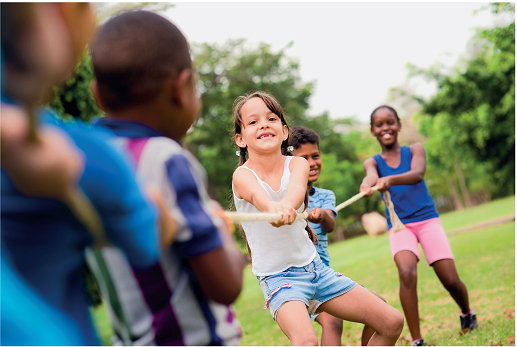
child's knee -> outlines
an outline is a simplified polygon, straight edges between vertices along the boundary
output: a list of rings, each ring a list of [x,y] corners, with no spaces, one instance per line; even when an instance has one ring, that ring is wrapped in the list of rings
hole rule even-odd
[[[391,336],[397,338],[399,337],[402,331],[404,324],[404,316],[398,310],[394,309],[393,308],[393,312],[390,315],[389,319],[387,321],[387,330],[386,335]]]
[[[307,333],[303,335],[294,337],[291,340],[291,345],[296,346],[318,346],[318,338],[315,332],[313,333]]]
[[[343,330],[343,320],[339,318],[333,316],[329,314],[327,314],[323,317],[322,316],[323,314],[318,317],[318,318],[325,318],[323,319],[317,319],[318,323],[321,325],[323,330],[329,330],[336,333],[337,334],[341,335],[341,334]]]
[[[399,278],[401,283],[406,284],[410,284],[416,281],[417,277],[417,273],[416,269],[412,268],[405,268],[399,270]]]
[[[381,326],[375,329],[380,335],[392,338],[398,338],[402,331],[404,324],[404,317],[399,311],[392,307],[391,306],[389,313],[385,314],[380,318],[381,322]]]

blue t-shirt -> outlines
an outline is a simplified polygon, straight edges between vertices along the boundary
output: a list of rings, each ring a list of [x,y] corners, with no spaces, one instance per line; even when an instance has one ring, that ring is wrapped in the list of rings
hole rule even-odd
[[[313,208],[329,209],[333,211],[335,218],[338,214],[335,208],[335,200],[336,202],[335,194],[330,190],[314,187],[309,193],[308,209],[309,211]],[[320,223],[315,223],[309,222],[309,225],[318,236],[318,240],[319,244],[317,248],[318,253],[324,264],[329,265],[330,261],[330,257],[328,251],[328,240],[327,233],[322,231]]]
[[[81,330],[88,344],[98,344],[88,311],[89,299],[86,293],[82,269],[85,265],[84,250],[93,243],[93,238],[84,226],[63,202],[53,199],[28,197],[19,192],[13,185],[7,174],[2,169],[1,176],[1,216],[2,224],[1,237],[2,247],[8,250],[13,265],[20,275],[48,302],[74,320]],[[159,258],[159,248],[156,210],[145,200],[133,174],[125,159],[108,143],[112,138],[106,132],[75,122],[64,122],[45,109],[38,114],[41,124],[52,124],[65,131],[75,144],[85,154],[85,169],[79,184],[98,212],[103,223],[107,240],[123,250],[134,267],[146,268],[155,264]],[[2,102],[15,103],[2,95]]]
[[[11,265],[6,252],[2,252],[1,257],[1,321],[0,340],[3,345],[86,345],[86,342],[75,323],[47,302],[39,295],[18,275]]]
[[[424,180],[420,182],[410,185],[393,185],[388,189],[393,203],[395,212],[403,224],[422,221],[438,217],[439,215],[435,208],[435,204],[429,193]],[[412,154],[409,146],[404,146],[400,147],[401,157],[400,165],[396,168],[389,167],[379,153],[373,157],[377,164],[377,170],[379,177],[383,177],[405,173],[411,170],[411,166]],[[387,220],[390,229],[392,226],[388,208],[386,208]]]

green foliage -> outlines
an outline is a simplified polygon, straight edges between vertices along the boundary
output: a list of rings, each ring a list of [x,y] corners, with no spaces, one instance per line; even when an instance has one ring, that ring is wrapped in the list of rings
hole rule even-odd
[[[53,98],[49,105],[55,109],[64,119],[73,117],[88,121],[92,118],[102,116],[103,112],[99,109],[91,92],[90,87],[90,83],[94,78],[91,60],[88,50],[86,50],[81,60],[77,65],[69,79],[62,85],[53,88]],[[124,11],[135,10],[145,10],[157,12],[164,11],[175,6],[170,3],[146,2],[137,2],[135,3],[96,3],[94,7],[99,22],[103,21]]]
[[[186,144],[207,170],[211,195],[221,202],[224,206],[228,206],[231,192],[231,176],[239,160],[235,153],[238,148],[233,141],[233,122],[232,107],[236,97],[258,90],[269,92],[279,101],[283,108],[290,126],[307,126],[320,134],[321,140],[320,148],[323,153],[332,153],[334,162],[341,164],[332,166],[328,171],[328,176],[345,177],[343,183],[348,185],[340,189],[345,193],[355,190],[349,186],[355,182],[347,171],[352,166],[352,162],[358,163],[353,143],[345,140],[343,136],[334,130],[335,123],[325,114],[315,117],[310,117],[306,115],[312,90],[312,82],[303,82],[300,76],[298,63],[293,59],[288,57],[285,52],[289,45],[277,52],[272,51],[270,45],[262,43],[255,47],[250,46],[245,40],[230,40],[222,45],[193,45],[194,63],[199,75],[198,89],[201,94],[203,106],[194,130],[187,137]],[[328,179],[330,190],[338,184]],[[352,177],[357,180],[357,175]]]
[[[426,146],[429,161],[441,169],[442,176],[450,174],[453,163],[460,160],[464,167],[468,168],[467,172],[472,172],[482,166],[478,182],[482,179],[487,179],[494,196],[503,196],[513,193],[515,185],[515,97],[515,21],[508,26],[479,31],[475,39],[478,49],[473,58],[467,61],[464,69],[457,68],[452,75],[437,74],[436,69],[412,72],[434,79],[438,84],[438,93],[428,101],[420,100],[423,107],[422,114],[431,116],[431,118],[422,117],[420,130],[429,140]],[[492,11],[514,11],[514,6],[503,3],[494,3]]]
[[[94,77],[93,75],[91,59],[89,54],[85,53],[83,57],[76,67],[71,77],[67,80],[63,86],[58,86],[53,88],[54,96],[49,105],[55,109],[63,118],[75,117],[87,121],[94,117],[102,116],[103,112],[97,107],[95,100],[90,89],[90,84]]]

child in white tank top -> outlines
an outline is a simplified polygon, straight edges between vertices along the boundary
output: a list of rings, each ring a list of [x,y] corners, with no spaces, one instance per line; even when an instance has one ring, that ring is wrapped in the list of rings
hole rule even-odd
[[[274,222],[248,222],[242,224],[252,258],[253,272],[257,277],[271,314],[293,345],[318,345],[318,340],[307,311],[314,314],[324,311],[342,319],[365,324],[373,328],[375,332],[369,341],[369,345],[394,345],[400,334],[403,326],[403,316],[398,311],[352,280],[324,265],[314,247],[315,235],[304,220],[295,221],[296,215],[305,209],[307,201],[307,183],[310,164],[302,157],[287,157],[281,153],[287,149],[289,130],[281,107],[274,97],[264,92],[256,92],[244,97],[237,98],[234,109],[235,141],[240,148],[240,167],[234,172],[232,186],[237,212],[264,212],[280,214],[283,218]]]

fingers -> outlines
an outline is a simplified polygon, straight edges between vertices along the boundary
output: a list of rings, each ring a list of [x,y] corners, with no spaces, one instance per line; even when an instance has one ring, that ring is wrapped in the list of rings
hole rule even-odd
[[[388,180],[386,177],[382,177],[381,179],[380,177],[376,184],[379,188],[378,190],[381,192],[384,192],[389,189],[390,185]]]
[[[321,223],[323,220],[325,211],[319,208],[312,208],[310,212],[309,211],[308,219],[310,222],[317,223]]]
[[[277,227],[285,225],[289,225],[293,224],[296,219],[297,215],[296,211],[293,207],[286,205],[279,204],[274,207],[274,208],[272,212],[275,213],[279,214],[282,216],[280,220],[272,222],[269,223],[276,227]]]
[[[361,184],[360,188],[360,192],[365,192],[365,196],[371,196],[374,192],[371,187],[367,184]]]

